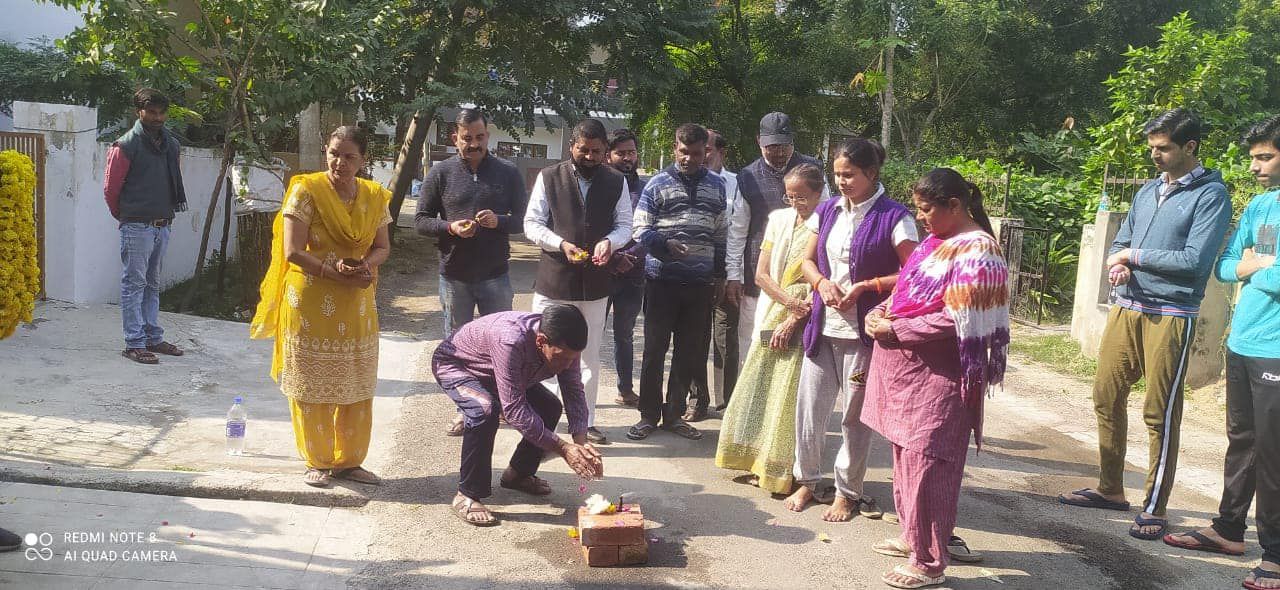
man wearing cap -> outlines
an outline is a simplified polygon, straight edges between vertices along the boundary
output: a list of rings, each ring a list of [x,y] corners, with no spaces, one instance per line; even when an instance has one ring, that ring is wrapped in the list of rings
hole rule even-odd
[[[786,206],[783,177],[796,166],[805,162],[822,167],[818,159],[794,152],[794,132],[789,116],[781,112],[772,112],[761,118],[758,139],[762,156],[737,172],[737,193],[730,195],[730,222],[727,245],[725,303],[738,308],[738,370],[754,335],[753,321],[759,292],[754,276],[768,213]],[[684,420],[694,422],[707,418],[707,404],[700,399],[698,404],[690,407]],[[829,189],[824,185],[822,201],[830,197]],[[727,387],[723,396],[726,402],[731,393]]]

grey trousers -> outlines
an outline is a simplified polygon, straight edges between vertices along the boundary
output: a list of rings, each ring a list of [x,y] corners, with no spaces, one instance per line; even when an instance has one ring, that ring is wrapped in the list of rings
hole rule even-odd
[[[797,397],[796,416],[796,442],[794,476],[798,483],[811,487],[818,483],[822,476],[822,454],[828,422],[838,398],[843,398],[841,431],[842,443],[835,461],[834,476],[837,492],[844,497],[853,500],[861,498],[872,430],[859,420],[865,393],[865,375],[871,358],[871,349],[858,340],[839,339],[822,336],[819,341],[817,354],[812,358],[806,356],[803,361]]]

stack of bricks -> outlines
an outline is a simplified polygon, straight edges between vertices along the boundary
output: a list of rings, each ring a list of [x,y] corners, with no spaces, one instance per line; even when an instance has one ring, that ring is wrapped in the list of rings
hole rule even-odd
[[[589,567],[628,566],[646,564],[648,557],[648,548],[644,534],[644,518],[638,504],[626,504],[615,514],[590,515],[585,508],[579,508],[579,534],[584,560]]]

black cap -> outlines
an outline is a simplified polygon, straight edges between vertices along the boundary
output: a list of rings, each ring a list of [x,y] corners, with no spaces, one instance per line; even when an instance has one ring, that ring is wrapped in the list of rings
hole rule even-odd
[[[794,143],[794,135],[789,116],[781,112],[771,112],[763,117],[760,122],[759,141],[762,146]]]

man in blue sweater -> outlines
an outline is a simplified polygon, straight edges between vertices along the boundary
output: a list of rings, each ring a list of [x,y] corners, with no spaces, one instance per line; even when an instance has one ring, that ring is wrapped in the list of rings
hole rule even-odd
[[[639,389],[640,421],[626,433],[631,440],[645,439],[659,426],[688,439],[699,439],[703,435],[682,418],[686,408],[685,395],[692,383],[705,378],[715,281],[724,279],[727,229],[725,184],[723,178],[708,171],[704,164],[709,133],[701,126],[687,122],[676,130],[674,164],[653,177],[644,188],[633,221],[634,238],[647,248],[646,268],[644,346]],[[662,393],[662,378],[666,352],[675,342],[665,404]]]
[[[1250,129],[1243,138],[1251,157],[1251,171],[1267,191],[1255,197],[1243,213],[1235,233],[1217,265],[1216,276],[1223,282],[1243,282],[1235,310],[1227,346],[1226,416],[1229,445],[1226,452],[1224,486],[1219,515],[1208,528],[1164,536],[1166,544],[1196,550],[1242,556],[1245,550],[1246,518],[1255,495],[1257,499],[1256,523],[1263,552],[1262,563],[1245,578],[1245,588],[1280,588],[1280,268],[1276,267],[1277,230],[1280,226],[1280,116],[1273,116]]]
[[[1174,483],[1178,452],[1184,381],[1201,300],[1231,218],[1231,202],[1219,171],[1204,169],[1197,157],[1202,125],[1195,114],[1183,109],[1172,109],[1153,119],[1144,129],[1153,162],[1163,174],[1140,188],[1112,245],[1106,262],[1110,280],[1117,293],[1102,339],[1093,394],[1099,429],[1100,471],[1097,489],[1083,489],[1058,496],[1064,504],[1128,511],[1123,484],[1127,428],[1127,400],[1132,384],[1145,375],[1147,386],[1143,413],[1149,440],[1149,465],[1141,512],[1128,532],[1137,539],[1152,540],[1161,538],[1167,530],[1166,506]]]

